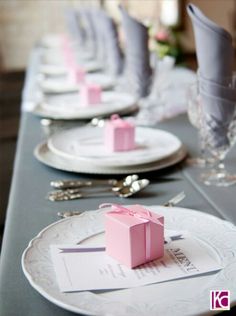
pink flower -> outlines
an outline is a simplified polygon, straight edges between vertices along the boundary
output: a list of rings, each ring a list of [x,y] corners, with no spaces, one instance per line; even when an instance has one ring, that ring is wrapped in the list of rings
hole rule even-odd
[[[160,30],[155,36],[155,39],[158,41],[168,41],[169,37],[169,36],[168,32],[164,30]]]

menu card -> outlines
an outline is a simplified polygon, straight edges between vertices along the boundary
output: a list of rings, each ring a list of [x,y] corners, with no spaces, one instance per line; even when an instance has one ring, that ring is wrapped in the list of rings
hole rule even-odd
[[[165,245],[164,257],[150,262],[133,269],[128,268],[107,255],[104,246],[97,246],[91,247],[79,245],[51,245],[51,255],[60,291],[65,292],[92,290],[118,289],[142,286],[153,283],[158,283],[166,281],[189,277],[219,270],[221,269],[220,260],[214,250],[207,244],[197,239],[191,238],[189,235],[187,238],[174,240]]]

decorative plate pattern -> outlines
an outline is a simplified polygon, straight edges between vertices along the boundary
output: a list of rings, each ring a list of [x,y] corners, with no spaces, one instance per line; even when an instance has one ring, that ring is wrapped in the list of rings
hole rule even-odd
[[[195,236],[210,244],[220,256],[223,268],[220,272],[197,277],[173,281],[141,287],[116,291],[99,292],[95,294],[91,292],[61,293],[57,284],[49,250],[51,244],[74,243],[88,243],[99,238],[103,230],[103,213],[107,210],[85,211],[82,215],[69,218],[56,222],[47,227],[32,240],[22,256],[22,267],[25,275],[32,286],[48,300],[61,307],[74,312],[88,315],[139,316],[153,315],[178,316],[209,313],[209,294],[211,289],[226,289],[235,294],[236,288],[236,227],[232,224],[207,214],[192,210],[180,208],[167,208],[159,206],[148,206],[152,211],[164,214],[166,229],[181,230],[189,230]],[[231,296],[231,303],[236,304],[235,296]]]

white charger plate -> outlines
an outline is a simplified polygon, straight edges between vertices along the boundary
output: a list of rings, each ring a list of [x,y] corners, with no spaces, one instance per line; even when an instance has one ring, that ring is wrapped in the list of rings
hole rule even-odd
[[[45,78],[42,80],[40,80],[39,84],[44,93],[62,94],[65,93],[75,92],[79,91],[79,85],[77,84],[72,83],[68,80],[67,76],[62,76],[64,77],[55,77]],[[100,86],[103,90],[111,89],[114,85],[114,79],[111,77],[103,73],[92,73],[86,75],[86,82],[92,84],[96,84]]]
[[[98,116],[108,116],[114,113],[124,114],[136,111],[138,108],[135,98],[131,94],[112,91],[103,91],[101,96],[102,100],[101,104],[96,105],[89,107],[83,107],[80,103],[80,95],[76,93],[71,94],[48,96],[45,97],[45,101],[37,104],[33,112],[33,113],[40,116],[55,119],[91,119]]]
[[[34,151],[35,158],[44,164],[53,168],[65,171],[78,173],[97,174],[103,174],[114,175],[150,172],[150,171],[159,170],[172,166],[178,163],[183,160],[186,156],[187,152],[185,148],[181,147],[176,153],[169,157],[159,161],[146,164],[131,166],[126,167],[126,166],[121,167],[119,166],[114,167],[100,166],[94,165],[85,161],[81,161],[73,159],[66,158],[58,155],[51,151],[48,147],[48,143],[42,143],[37,146]]]
[[[212,248],[211,255],[220,259],[223,269],[219,272],[191,278],[183,279],[123,290],[102,292],[96,294],[90,291],[70,293],[62,293],[59,289],[50,255],[50,244],[75,244],[79,243],[100,245],[103,237],[103,214],[105,210],[88,211],[79,216],[72,217],[53,223],[38,234],[29,244],[22,256],[22,267],[25,275],[29,282],[40,294],[53,303],[63,308],[76,313],[82,313],[88,315],[139,316],[154,315],[177,316],[208,314],[210,305],[210,291],[214,289],[226,289],[235,294],[236,288],[236,260],[236,227],[232,224],[210,215],[198,211],[176,207],[172,208],[157,206],[147,206],[153,211],[165,215],[165,229],[190,231],[193,236],[200,239]],[[231,295],[231,305],[236,305],[235,296]]]
[[[109,167],[114,167],[118,166],[123,167],[139,165],[158,161],[173,155],[175,153],[182,147],[181,141],[174,135],[166,131],[144,127],[135,127],[135,140],[136,146],[134,150],[119,152],[109,152],[104,143],[104,128],[97,127],[97,128],[86,126],[88,127],[83,127],[75,128],[54,134],[48,141],[48,146],[52,152],[63,157],[80,161],[84,161],[98,166]]]

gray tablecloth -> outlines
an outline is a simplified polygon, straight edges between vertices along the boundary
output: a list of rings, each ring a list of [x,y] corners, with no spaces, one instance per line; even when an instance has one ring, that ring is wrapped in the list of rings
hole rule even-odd
[[[126,203],[137,203],[147,205],[161,204],[180,191],[184,190],[187,196],[180,206],[196,209],[231,221],[236,224],[235,200],[236,186],[225,189],[219,188],[207,187],[201,184],[198,179],[199,169],[185,166],[181,164],[164,170],[150,173],[145,175],[151,180],[151,184],[143,193],[128,200],[123,200],[117,197],[101,198],[86,198],[81,200],[61,203],[52,203],[45,199],[46,193],[50,188],[49,183],[51,179],[66,178],[86,178],[86,176],[68,173],[50,168],[37,161],[32,154],[35,146],[45,138],[44,134],[40,126],[40,120],[31,113],[22,112],[21,122],[12,183],[1,255],[0,278],[0,316],[18,315],[31,316],[71,315],[71,313],[58,307],[45,299],[32,288],[24,276],[21,267],[21,256],[29,241],[39,233],[44,227],[57,220],[57,211],[68,209],[76,209],[85,210],[96,209],[101,202]],[[188,124],[187,116],[183,115],[159,125],[159,127],[174,133],[180,138],[187,147],[190,154],[197,155],[197,138],[196,131]],[[230,170],[236,170],[236,151],[234,148],[226,159]]]

